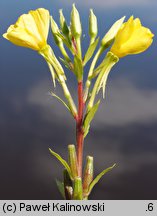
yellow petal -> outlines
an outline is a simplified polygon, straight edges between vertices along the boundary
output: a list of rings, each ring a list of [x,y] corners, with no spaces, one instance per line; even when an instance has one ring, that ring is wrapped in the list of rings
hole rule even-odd
[[[49,11],[45,9],[41,8],[40,8],[35,11],[31,11],[29,12],[32,17],[33,17],[34,21],[35,22],[38,29],[39,34],[42,36],[43,40],[45,40],[46,41],[48,36],[49,28],[50,18]]]
[[[15,31],[11,31],[13,32],[9,32],[11,33],[7,35],[7,39],[13,43],[14,44],[20,46],[22,46],[33,49],[34,50],[39,50],[40,48],[38,44],[34,38],[35,37],[30,36],[32,35],[26,34],[24,33],[26,32],[19,31],[21,32]]]
[[[24,14],[18,18],[17,22],[13,25],[10,26],[7,31],[3,36],[5,38],[11,42],[19,46],[22,46],[30,48],[38,51],[42,49],[46,46],[49,28],[49,24],[50,20],[49,11],[45,9],[41,8],[38,9],[34,11],[30,11],[28,14]]]
[[[123,26],[119,31],[116,37],[113,45],[111,48],[111,52],[112,52],[120,58],[130,54],[135,54],[140,53],[146,50],[151,44],[153,40],[153,36],[154,36],[149,29],[142,26],[139,18],[137,18],[133,20],[133,17],[131,17]]]

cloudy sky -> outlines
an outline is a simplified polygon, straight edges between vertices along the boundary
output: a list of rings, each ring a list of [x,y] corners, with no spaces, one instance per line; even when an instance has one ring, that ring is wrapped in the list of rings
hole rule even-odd
[[[49,91],[53,89],[50,73],[43,59],[33,51],[21,47],[17,47],[0,37],[1,54],[0,63],[0,161],[1,174],[0,179],[0,199],[61,199],[60,195],[57,190],[55,184],[55,178],[62,178],[61,172],[62,168],[54,158],[48,153],[48,147],[50,147],[62,155],[67,159],[67,144],[76,142],[74,133],[75,123],[69,114],[62,105],[54,98],[49,95]],[[107,84],[106,99],[101,102],[100,108],[95,117],[92,123],[90,132],[85,142],[85,148],[84,159],[87,154],[94,156],[95,166],[95,174],[115,163],[117,164],[113,171],[104,177],[94,190],[91,199],[157,199],[157,189],[155,186],[157,179],[157,82],[157,41],[155,36],[153,45],[145,52],[139,55],[129,56],[121,60],[111,72]],[[101,38],[113,22],[124,15],[128,18],[132,15],[141,19],[143,24],[151,29],[154,34],[157,34],[157,0],[134,0],[130,1],[118,0],[110,0],[103,1],[99,0],[81,1],[75,1],[80,13],[85,37],[82,43],[84,52],[87,47],[88,41],[88,13],[90,8],[93,8],[98,18],[99,28],[99,34]],[[26,13],[31,9],[42,7],[49,9],[54,18],[59,22],[58,9],[62,8],[68,21],[70,20],[69,13],[70,15],[71,5],[74,1],[58,0],[57,2],[48,0],[47,1],[41,0],[35,1],[1,0],[0,5],[0,35],[4,33],[9,25],[15,22],[19,15]],[[69,85],[75,99],[76,83],[71,73],[66,70]],[[60,53],[53,43],[50,34],[49,41],[58,57]],[[55,91],[58,95],[62,95],[61,89],[58,85]],[[86,70],[88,72],[89,66],[88,64]]]

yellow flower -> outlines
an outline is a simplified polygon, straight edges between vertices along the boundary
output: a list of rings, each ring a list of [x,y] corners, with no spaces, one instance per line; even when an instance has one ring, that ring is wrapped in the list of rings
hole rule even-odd
[[[112,52],[120,58],[130,54],[137,54],[142,52],[146,50],[151,44],[153,40],[153,36],[154,36],[149,29],[141,25],[140,19],[136,18],[135,20],[132,15],[127,22],[122,25],[115,38],[115,40],[112,47],[111,48],[111,52]]]
[[[43,8],[38,8],[40,9],[29,11],[29,13],[28,14],[24,14],[18,18],[17,22],[13,25],[10,26],[7,31],[3,36],[5,38],[14,44],[20,46],[26,47],[38,51],[44,48],[47,44],[47,39],[49,30],[49,26],[50,18],[49,11]]]

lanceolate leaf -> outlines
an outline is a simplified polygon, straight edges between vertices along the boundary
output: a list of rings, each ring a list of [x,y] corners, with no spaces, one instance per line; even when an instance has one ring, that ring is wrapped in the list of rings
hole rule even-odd
[[[70,49],[71,49],[71,44],[70,44],[68,39],[67,41],[67,37],[66,39],[62,34],[58,32],[57,35],[58,36],[62,39],[63,43]]]
[[[83,72],[83,65],[81,60],[76,54],[74,57],[74,72],[77,77],[78,81],[81,80],[82,80]]]
[[[98,44],[99,40],[99,38],[96,38],[98,39],[94,41],[89,47],[86,53],[84,58],[83,65],[87,65],[85,64],[89,61],[93,54]]]
[[[50,153],[57,158],[64,167],[68,172],[71,179],[72,179],[71,169],[70,168],[68,164],[60,155],[53,151],[49,148]]]
[[[59,190],[63,198],[65,199],[65,194],[64,187],[64,183],[56,179],[56,183]]]
[[[70,109],[68,105],[58,96],[54,93],[52,92],[50,92],[51,95],[56,98],[61,102],[62,102],[62,103],[70,112]]]
[[[90,194],[93,188],[103,176],[104,175],[111,170],[117,165],[115,163],[114,165],[104,170],[98,175],[97,176],[92,182],[89,187],[88,195],[89,194]]]
[[[55,72],[51,64],[47,61],[47,63],[51,73],[54,86],[55,88],[56,86],[55,79],[56,77]]]
[[[93,119],[96,112],[99,106],[100,102],[100,99],[90,110],[86,115],[84,120],[83,127],[84,133],[84,137],[87,135],[89,130],[90,124],[92,120]]]
[[[62,58],[60,58],[60,59],[64,65],[64,66],[70,70],[72,69],[69,64],[69,62]]]

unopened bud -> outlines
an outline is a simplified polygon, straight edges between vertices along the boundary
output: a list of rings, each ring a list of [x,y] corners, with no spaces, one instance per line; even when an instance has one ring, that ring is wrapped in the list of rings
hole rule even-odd
[[[72,36],[74,36],[76,38],[80,38],[82,33],[82,28],[80,18],[79,13],[75,6],[75,5],[74,3],[72,7],[71,18],[71,30]]]
[[[54,40],[57,45],[62,42],[61,38],[57,35],[59,33],[59,29],[57,24],[52,17],[51,15],[51,29],[54,39]]]
[[[69,160],[69,164],[71,169],[73,179],[74,178],[78,176],[77,159],[75,147],[74,145],[68,145]]]
[[[74,179],[74,188],[73,191],[74,189],[73,194],[73,200],[82,200],[82,181],[80,177],[78,177]]]
[[[90,8],[89,22],[89,33],[90,37],[94,40],[96,37],[98,33],[97,18],[93,12],[92,8],[91,10]]]
[[[85,170],[84,170],[83,185],[83,192],[85,197],[88,196],[89,185],[90,185],[93,179],[93,157],[89,156],[87,156]]]

